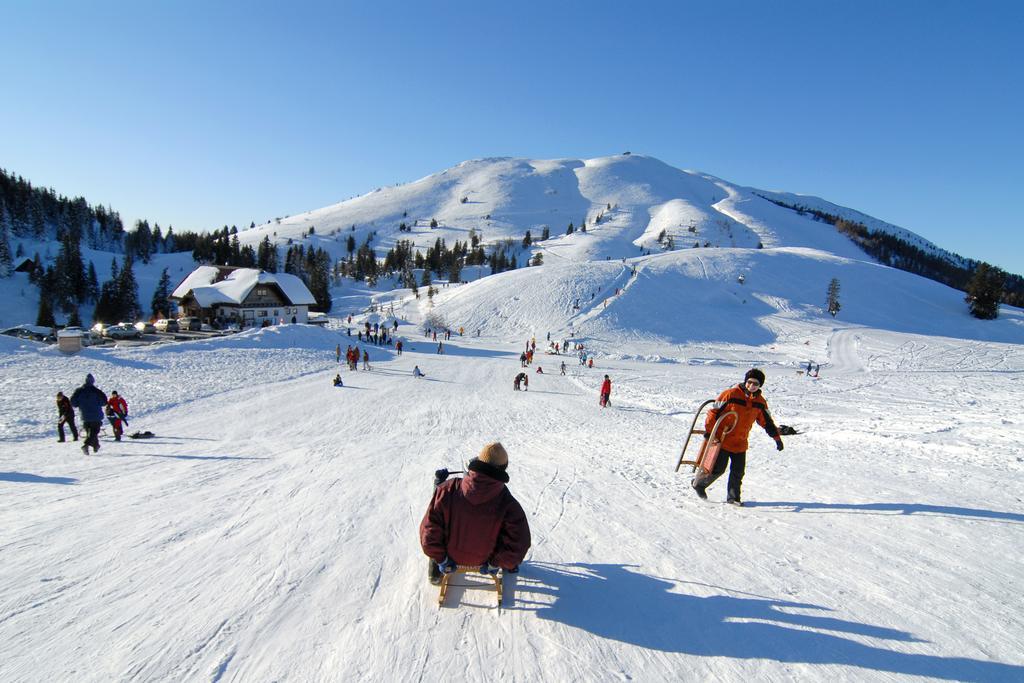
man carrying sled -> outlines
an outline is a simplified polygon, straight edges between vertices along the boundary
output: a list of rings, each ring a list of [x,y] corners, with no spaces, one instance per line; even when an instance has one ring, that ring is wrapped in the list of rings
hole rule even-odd
[[[760,369],[754,368],[745,373],[744,382],[721,393],[707,415],[705,423],[705,438],[709,437],[711,431],[722,412],[734,412],[736,417],[723,420],[722,429],[731,429],[722,439],[721,448],[711,472],[698,474],[691,482],[692,487],[700,498],[707,499],[706,489],[730,466],[730,471],[727,488],[727,502],[741,507],[741,487],[744,474],[748,437],[754,423],[761,425],[769,436],[775,440],[777,451],[783,451],[783,442],[768,410],[767,402],[761,391],[766,376]]]
[[[438,485],[420,525],[420,539],[423,552],[430,558],[429,577],[431,583],[439,584],[443,574],[451,574],[460,566],[478,567],[481,573],[494,576],[499,569],[516,573],[531,544],[530,530],[524,511],[505,485],[510,480],[507,472],[508,456],[503,446],[496,442],[485,445],[478,457],[471,460],[465,477],[449,479]]]

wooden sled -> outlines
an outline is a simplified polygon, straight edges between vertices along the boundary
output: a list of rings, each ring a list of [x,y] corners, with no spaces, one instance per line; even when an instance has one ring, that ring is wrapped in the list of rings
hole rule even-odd
[[[463,566],[459,565],[454,572],[447,574],[442,574],[438,603],[439,607],[444,606],[451,577],[457,574],[477,574],[482,578],[490,578],[493,582],[494,588],[497,598],[497,606],[501,607],[503,595],[503,586],[502,582],[503,574],[503,569],[493,575],[487,575],[480,573],[478,566]],[[486,584],[457,584],[466,587],[481,587],[486,586]]]
[[[692,460],[684,459],[693,434],[705,435],[706,430],[695,428],[699,418],[706,408],[717,400],[709,399],[700,405],[693,419],[675,470],[677,473],[683,464],[691,465],[691,472],[699,468],[705,472],[710,472],[713,468],[721,447],[722,438],[733,430],[738,420],[738,415],[733,411],[723,412],[715,422],[712,428],[709,438],[703,439],[696,458]],[[734,418],[729,425],[724,424],[729,417]]]

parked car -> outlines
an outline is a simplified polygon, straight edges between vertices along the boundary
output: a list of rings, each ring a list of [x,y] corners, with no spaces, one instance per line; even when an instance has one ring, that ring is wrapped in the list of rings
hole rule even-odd
[[[159,332],[172,333],[179,331],[179,326],[176,319],[158,319],[154,324],[154,328]]]
[[[141,332],[136,329],[134,325],[127,323],[120,323],[118,324],[109,326],[105,328],[103,334],[110,339],[128,339],[132,338],[137,339],[141,337]]]
[[[18,326],[3,330],[2,334],[24,339],[41,342],[52,343],[56,343],[56,338],[52,333],[52,329],[48,327],[24,324]]]
[[[154,334],[156,331],[155,325],[151,322],[140,321],[140,322],[135,323],[135,328],[144,334]]]
[[[187,331],[201,331],[201,323],[198,317],[181,317],[178,320],[179,329]]]

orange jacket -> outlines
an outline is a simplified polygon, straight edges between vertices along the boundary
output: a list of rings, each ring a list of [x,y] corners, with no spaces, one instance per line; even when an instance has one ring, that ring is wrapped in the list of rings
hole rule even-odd
[[[735,412],[738,418],[725,418],[719,431],[723,431],[733,426],[732,430],[722,439],[722,448],[727,451],[741,453],[747,450],[749,433],[755,421],[775,440],[780,440],[778,430],[769,412],[767,402],[760,390],[752,394],[747,393],[743,385],[739,385],[730,388],[721,393],[709,411],[705,423],[705,431],[709,434],[720,414]]]

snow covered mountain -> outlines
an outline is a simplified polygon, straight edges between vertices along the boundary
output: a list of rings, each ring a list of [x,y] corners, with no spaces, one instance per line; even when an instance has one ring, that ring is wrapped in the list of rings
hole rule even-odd
[[[718,247],[805,247],[853,258],[863,258],[863,252],[830,226],[765,200],[790,201],[864,223],[871,229],[892,233],[934,253],[946,253],[917,235],[861,213],[812,197],[775,193],[739,186],[706,174],[677,169],[649,156],[625,154],[591,159],[534,160],[513,158],[474,159],[408,184],[388,187],[324,208],[270,222],[240,233],[242,242],[254,245],[266,236],[277,243],[305,239],[313,227],[312,243],[339,257],[345,255],[345,242],[351,233],[359,244],[372,232],[376,234],[373,244],[379,251],[389,249],[397,239],[410,239],[424,249],[443,237],[450,247],[455,240],[466,241],[469,229],[475,229],[487,243],[507,239],[521,241],[528,229],[536,241],[547,226],[552,238],[535,248],[548,256],[579,261],[629,258],[646,251],[662,251],[657,239],[663,230],[674,238],[677,249],[697,244]],[[570,222],[576,229],[585,223],[587,231],[565,235]],[[402,222],[413,229],[408,232],[397,231]],[[430,221],[437,220],[438,228],[429,229]]]

